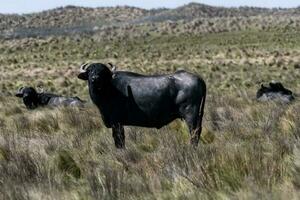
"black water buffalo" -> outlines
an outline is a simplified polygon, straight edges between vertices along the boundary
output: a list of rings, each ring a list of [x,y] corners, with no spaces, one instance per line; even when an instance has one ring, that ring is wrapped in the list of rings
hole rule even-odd
[[[28,109],[34,109],[38,107],[39,106],[82,106],[84,105],[84,101],[83,101],[77,97],[64,97],[59,95],[48,93],[40,92],[38,93],[34,88],[30,87],[22,87],[17,91],[16,95],[17,97],[22,98],[25,105]]]
[[[292,92],[288,89],[284,88],[284,86],[279,82],[271,82],[270,84],[269,82],[269,87],[267,87],[262,84],[260,89],[257,92],[256,97],[258,101],[268,101],[272,100],[281,102],[286,103],[288,103],[294,100],[295,99]]]
[[[78,78],[84,80],[88,80],[89,93],[92,100],[99,110],[105,126],[112,129],[113,137],[117,148],[121,148],[125,147],[124,125],[160,128],[165,125],[178,118],[184,119],[188,125],[191,136],[191,144],[197,145],[199,141],[202,128],[202,120],[204,112],[204,108],[206,95],[206,83],[199,77],[183,70],[167,75],[159,75],[147,76],[135,73],[124,71],[111,71],[108,66],[98,63],[86,64],[81,66]]]

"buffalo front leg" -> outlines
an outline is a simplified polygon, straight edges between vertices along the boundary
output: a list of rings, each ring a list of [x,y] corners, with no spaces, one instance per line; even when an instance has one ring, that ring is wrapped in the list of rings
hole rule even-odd
[[[118,125],[113,125],[112,128],[112,134],[114,139],[115,145],[118,148],[124,148],[125,146],[125,138],[124,127],[120,124],[116,124]]]

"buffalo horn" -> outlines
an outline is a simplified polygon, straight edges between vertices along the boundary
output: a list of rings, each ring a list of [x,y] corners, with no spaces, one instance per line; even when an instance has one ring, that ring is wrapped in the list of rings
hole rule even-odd
[[[22,93],[22,91],[24,88],[24,86],[23,86],[19,88],[17,92],[18,93]]]
[[[81,64],[80,71],[81,72],[83,72],[81,73],[86,72],[86,67],[90,64],[86,63],[82,65]]]
[[[116,71],[116,66],[111,63],[108,63],[109,67],[110,65],[111,71],[115,72],[113,71]]]

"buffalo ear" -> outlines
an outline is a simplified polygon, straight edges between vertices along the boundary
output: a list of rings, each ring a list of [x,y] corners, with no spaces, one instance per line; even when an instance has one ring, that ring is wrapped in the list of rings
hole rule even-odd
[[[23,97],[23,93],[16,93],[15,96],[21,98]]]
[[[84,80],[88,80],[88,76],[87,72],[81,72],[78,76],[79,79]]]

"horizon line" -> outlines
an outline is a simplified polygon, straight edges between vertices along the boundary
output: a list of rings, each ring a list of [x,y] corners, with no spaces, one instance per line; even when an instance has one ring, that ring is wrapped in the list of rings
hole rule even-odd
[[[146,10],[150,10],[169,9],[175,9],[193,4],[202,5],[211,7],[222,8],[232,9],[245,8],[250,8],[269,9],[269,10],[276,9],[283,9],[281,10],[290,9],[296,9],[300,8],[300,5],[293,7],[282,7],[278,6],[272,7],[250,6],[246,5],[234,6],[229,6],[213,5],[202,3],[195,2],[192,2],[185,4],[175,7],[168,7],[166,6],[150,8],[144,8],[140,6],[128,5],[123,5],[103,6],[85,6],[73,4],[69,4],[60,6],[51,7],[47,9],[43,9],[35,11],[23,12],[0,12],[0,14],[5,15],[20,15],[35,14],[44,12],[57,9],[70,7],[85,8],[91,8],[95,9],[100,8],[112,8],[123,7],[136,8]]]

